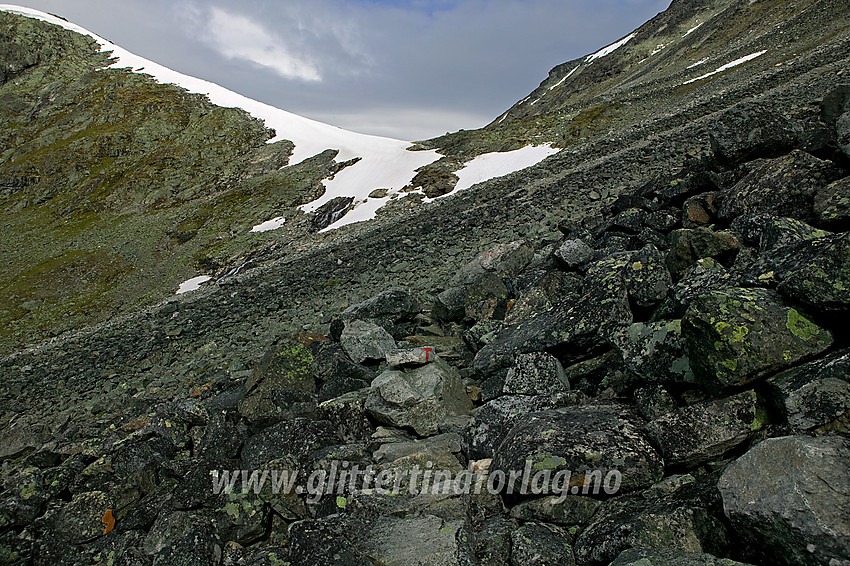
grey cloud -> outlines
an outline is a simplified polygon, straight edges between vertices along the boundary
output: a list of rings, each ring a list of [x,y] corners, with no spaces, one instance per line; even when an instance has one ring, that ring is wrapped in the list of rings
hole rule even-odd
[[[619,39],[668,6],[668,0],[458,0],[393,2],[389,3],[351,0],[288,0],[284,2],[233,0],[183,1],[135,0],[107,3],[100,0],[28,0],[31,7],[57,13],[139,54],[190,75],[200,76],[251,97],[300,114],[359,131],[420,140],[462,128],[476,128],[492,120],[538,85],[552,66],[594,51]],[[245,30],[267,34],[256,45],[236,34],[235,24],[224,43],[211,36],[210,14],[227,14]]]

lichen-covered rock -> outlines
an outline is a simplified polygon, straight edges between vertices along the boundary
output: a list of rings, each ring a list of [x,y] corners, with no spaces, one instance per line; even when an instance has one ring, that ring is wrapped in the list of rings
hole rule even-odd
[[[653,420],[675,410],[677,406],[672,396],[663,385],[650,385],[635,389],[633,397],[637,411],[647,420]]]
[[[506,313],[509,296],[509,290],[500,277],[492,273],[484,273],[473,281],[466,289],[466,295],[464,299],[464,312],[466,317],[477,322],[493,319],[503,319]]]
[[[355,320],[346,323],[340,337],[340,342],[347,355],[356,363],[362,363],[368,360],[381,360],[385,358],[386,354],[397,349],[396,343],[392,336],[382,327],[376,324],[360,320]]]
[[[294,522],[289,529],[290,544],[289,556],[284,558],[294,566],[336,566],[343,564],[354,566],[374,566],[374,561],[364,555],[363,551],[356,547],[355,540],[358,533],[353,531],[342,516],[320,518]]]
[[[322,421],[303,418],[297,418],[290,421],[284,421],[263,430],[249,438],[246,442],[241,452],[242,463],[245,469],[257,469],[274,460],[282,460],[287,464],[292,465],[301,461],[314,451],[320,448],[338,443],[335,428],[327,421]]]
[[[374,431],[374,427],[367,417],[366,404],[369,389],[364,388],[321,403],[318,407],[317,413],[322,418],[330,423],[334,428],[338,437],[346,442],[356,442],[369,438]]]
[[[391,564],[400,566],[441,565],[460,564],[460,549],[457,534],[463,524],[463,520],[447,520],[428,514],[416,517],[380,517],[371,526],[362,543],[364,555],[369,557],[376,564]]]
[[[526,354],[518,354],[512,368],[508,371],[503,388],[503,393],[515,395],[541,395],[554,394],[568,391],[570,387],[561,364],[556,357],[544,352],[534,352]]]
[[[560,399],[547,396],[521,396],[505,395],[486,403],[477,410],[465,429],[463,433],[465,453],[469,459],[474,460],[492,458],[495,450],[517,422],[523,417],[531,413],[553,408],[562,403],[568,403],[568,399]]]
[[[671,231],[670,238],[671,246],[666,261],[667,266],[675,279],[679,279],[696,261],[705,258],[715,258],[719,263],[729,264],[739,249],[740,245],[732,232],[716,232],[704,226],[691,229],[682,229]]]
[[[767,385],[776,405],[791,427],[801,431],[807,431],[820,427],[828,426],[834,423],[845,429],[850,425],[850,352],[844,350],[824,358],[787,370],[768,380]]]
[[[206,513],[190,511],[186,512],[178,511],[161,515],[151,529],[144,542],[143,549],[145,553],[153,557],[153,566],[189,566],[193,565],[206,566],[218,565],[221,559],[223,544],[217,533],[213,518]]]
[[[553,255],[558,264],[569,270],[580,268],[592,260],[595,253],[594,250],[581,239],[570,239],[564,241],[555,251]]]
[[[671,273],[666,267],[664,257],[656,247],[650,244],[631,254],[630,263],[624,267],[624,276],[631,301],[639,309],[647,309],[657,306],[667,295],[672,284]]]
[[[623,551],[609,566],[753,566],[726,558],[718,558],[711,554],[688,552],[679,550],[661,549],[634,548]]]
[[[711,291],[693,300],[682,322],[682,332],[687,344],[687,351],[691,366],[698,380],[710,386],[730,387],[743,385],[827,349],[834,342],[831,333],[817,325],[801,310],[786,305],[777,293],[764,289],[737,289]]]
[[[328,341],[315,341],[308,346],[313,358],[312,366],[316,381],[320,384],[318,392],[318,401],[323,402],[369,386],[376,375],[374,371],[363,365],[352,362],[348,357],[340,344]]]
[[[316,405],[316,384],[312,366],[314,359],[309,349],[296,341],[266,352],[256,369],[253,376],[247,383],[248,393],[239,405],[239,413],[252,423],[262,426],[267,426],[275,422],[311,413]]]
[[[620,485],[612,491],[631,491],[652,485],[663,473],[662,460],[635,423],[640,421],[625,405],[610,404],[560,408],[535,413],[521,420],[508,434],[496,450],[490,472],[501,471],[508,480],[512,471],[522,473],[528,463],[533,473],[549,471],[548,478],[541,476],[541,485],[550,495],[569,486],[570,494],[596,492],[599,496],[612,495],[605,492],[606,486],[612,488],[618,475]],[[520,492],[521,482],[516,476],[513,482],[507,481],[506,488]],[[565,472],[559,479],[558,472]]]
[[[575,495],[570,495],[564,498],[557,496],[547,496],[522,502],[511,509],[511,516],[522,521],[535,521],[570,526],[583,526],[587,524],[601,504],[601,501],[590,497]]]
[[[814,198],[814,211],[818,224],[831,229],[846,230],[850,219],[850,177],[846,177],[816,191]]]
[[[722,496],[724,510],[740,538],[752,546],[756,554],[767,557],[775,564],[799,565],[850,564],[850,468],[846,465],[850,458],[850,439],[839,436],[808,437],[804,435],[766,439],[754,447],[728,467],[721,476],[718,487]]]
[[[53,511],[48,513],[45,518],[52,531],[64,542],[77,545],[89,542],[104,535],[105,527],[102,520],[106,513],[114,508],[114,500],[109,494],[102,491],[93,491],[76,494],[72,501]]]
[[[754,391],[748,391],[727,398],[699,403],[682,408],[659,417],[650,422],[646,426],[647,435],[659,449],[665,460],[666,465],[693,468],[717,458],[744,442],[767,423],[767,414],[764,402],[760,400]]]
[[[448,416],[469,414],[473,404],[466,394],[457,371],[437,357],[435,362],[406,371],[388,370],[380,375],[373,381],[366,405],[368,413],[380,422],[399,427],[411,427],[421,436],[431,436],[438,433],[440,423]]]
[[[779,282],[777,289],[784,295],[800,303],[821,311],[837,313],[850,311],[850,232],[804,242],[790,250],[794,253],[785,264],[790,267],[775,274]]]
[[[802,151],[796,150],[785,156],[774,159],[757,161],[748,165],[750,172],[734,186],[725,197],[718,213],[719,218],[730,221],[739,216],[749,214],[768,214],[776,216],[795,218],[810,222],[814,216],[813,205],[815,192],[824,187],[840,176],[840,170],[830,162],[820,160]]]
[[[707,552],[713,554],[723,554],[727,545],[726,530],[722,522],[715,516],[714,511],[719,512],[719,503],[714,486],[695,482],[691,479],[669,487],[663,485],[638,493],[629,494],[603,502],[592,521],[576,540],[575,553],[577,561],[582,564],[607,564],[628,548],[672,549],[689,552]]]
[[[420,440],[404,441],[395,441],[383,443],[373,454],[375,461],[381,464],[394,461],[414,455],[429,452],[447,452],[454,455],[461,451],[462,439],[457,433],[447,433]]]
[[[625,368],[637,383],[676,383],[693,382],[694,378],[685,349],[685,343],[681,331],[681,320],[635,323],[614,335],[613,342],[623,359]]]
[[[540,523],[529,522],[522,525],[512,533],[511,566],[548,566],[552,565],[567,566],[575,566],[575,561],[572,550],[572,541],[567,534],[560,528]]]

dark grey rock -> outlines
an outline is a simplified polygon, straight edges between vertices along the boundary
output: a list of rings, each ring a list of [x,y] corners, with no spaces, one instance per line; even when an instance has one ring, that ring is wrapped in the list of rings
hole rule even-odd
[[[793,565],[850,564],[850,468],[846,465],[850,458],[850,439],[838,436],[812,437],[792,436],[767,439],[754,447],[727,468],[720,479],[718,487],[722,496],[724,511],[741,538],[775,563]]]
[[[817,190],[814,197],[814,210],[816,218],[818,224],[830,229],[846,231],[850,225],[850,177],[845,177]]]
[[[512,368],[508,371],[503,388],[504,393],[515,395],[541,395],[554,394],[568,391],[570,387],[561,364],[556,357],[544,352],[534,352],[526,354],[518,354]]]
[[[548,482],[542,481],[540,487],[548,489],[548,494],[555,494],[555,490],[566,486],[555,484],[555,480],[566,481],[566,474],[557,479],[558,472],[563,471],[570,473],[569,485],[572,493],[592,493],[596,488],[600,496],[611,495],[603,490],[603,480],[610,479],[606,487],[614,488],[615,475],[620,474],[619,491],[631,491],[650,486],[663,475],[663,465],[660,457],[635,424],[639,419],[624,405],[589,405],[556,409],[535,413],[521,420],[508,434],[496,450],[490,475],[500,469],[508,480],[510,472],[524,470],[528,461],[534,473],[548,470],[551,476]],[[518,480],[506,484],[507,488],[519,493],[522,483]],[[591,472],[599,472],[598,480]],[[528,488],[535,487],[532,481]]]
[[[709,125],[711,147],[718,159],[724,164],[733,165],[759,157],[767,157],[780,155],[792,149],[798,142],[802,134],[801,127],[765,106],[752,102],[743,102],[720,113]]]
[[[570,495],[566,497],[550,496],[534,499],[520,503],[511,509],[511,516],[522,521],[537,521],[547,523],[551,523],[568,526],[583,526],[587,524],[601,504],[600,500],[589,497],[577,495]]]
[[[662,385],[650,385],[637,388],[634,392],[634,400],[636,408],[643,418],[650,421],[660,417],[676,410],[677,406],[671,394]]]
[[[749,165],[751,171],[733,187],[725,197],[718,213],[719,218],[730,221],[739,216],[750,214],[769,214],[775,216],[796,218],[810,223],[814,216],[813,206],[815,193],[840,176],[840,170],[830,162],[820,160],[802,151],[796,150],[787,155],[776,159],[759,161]]]
[[[818,360],[787,370],[768,380],[767,385],[776,405],[791,427],[801,431],[806,431],[827,426],[838,421],[850,424],[850,352],[845,350]]]
[[[715,232],[708,228],[698,227],[699,228],[674,230],[670,235],[671,247],[666,260],[666,264],[675,279],[679,279],[696,261],[705,258],[713,258],[721,263],[730,265],[740,246],[733,233],[727,232]]]
[[[216,532],[213,518],[203,512],[174,512],[160,516],[149,532],[144,542],[143,549],[145,553],[154,557],[153,566],[172,565],[176,566],[203,565],[218,565],[221,559],[223,544]]]
[[[685,349],[685,343],[681,331],[681,320],[635,323],[613,336],[613,342],[623,359],[626,370],[637,383],[686,383],[695,381]]]
[[[477,410],[465,429],[463,434],[465,453],[469,459],[474,460],[492,458],[495,450],[510,431],[522,418],[532,413],[548,409],[554,408],[560,400],[545,396],[518,396],[506,395],[493,400],[486,403]]]
[[[404,322],[413,320],[420,311],[421,307],[417,299],[408,289],[401,287],[392,287],[362,302],[350,306],[331,322],[331,335],[338,340],[343,330],[345,323],[356,320],[362,320],[380,325],[393,334],[394,338],[399,338],[398,331],[404,331]]]
[[[691,481],[677,482],[674,476],[652,489],[615,498],[603,503],[588,526],[576,540],[575,553],[578,562],[584,564],[607,564],[625,550],[631,548],[672,549],[688,552],[724,553],[727,543],[726,530],[723,524],[712,512],[720,507],[714,486]]]
[[[710,554],[689,552],[679,550],[635,548],[623,551],[609,566],[753,566],[746,563],[739,562],[726,558],[718,558]]]
[[[566,533],[560,528],[540,523],[529,522],[522,525],[512,533],[511,566],[547,566],[556,564],[560,566],[574,566],[575,562],[571,545],[572,541]]]
[[[274,460],[282,460],[288,465],[294,465],[303,460],[311,453],[320,448],[339,443],[334,427],[327,421],[320,421],[303,418],[297,418],[290,421],[284,421],[265,429],[249,438],[246,442],[241,452],[242,463],[245,469],[258,469]]]
[[[647,434],[655,446],[658,446],[667,466],[677,466],[693,468],[717,458],[744,442],[768,422],[766,408],[754,391],[748,391],[724,399],[714,400],[687,406],[654,419],[646,425]]]

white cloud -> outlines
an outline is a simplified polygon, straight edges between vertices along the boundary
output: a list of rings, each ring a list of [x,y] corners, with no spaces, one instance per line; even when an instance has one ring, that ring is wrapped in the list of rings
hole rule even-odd
[[[226,58],[244,60],[272,70],[284,78],[314,82],[323,80],[318,65],[296,46],[287,44],[283,39],[265,28],[259,23],[245,16],[233,13],[217,7],[209,8],[203,39]]]

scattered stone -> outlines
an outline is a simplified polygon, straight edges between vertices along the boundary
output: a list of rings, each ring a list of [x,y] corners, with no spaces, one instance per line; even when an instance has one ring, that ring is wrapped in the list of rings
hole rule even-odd
[[[845,313],[850,311],[850,232],[803,242],[793,248],[793,254],[787,263],[787,270],[779,270],[774,274],[779,281],[777,288],[782,294],[797,302],[828,313]],[[778,254],[784,250],[777,250]]]
[[[556,357],[544,352],[533,352],[526,354],[521,354],[517,356],[513,367],[508,371],[503,389],[504,393],[516,395],[541,395],[554,394],[568,391],[570,387],[561,364]]]
[[[571,239],[563,242],[556,250],[553,256],[558,263],[566,269],[571,270],[580,268],[591,261],[595,254],[594,250],[583,241],[579,239]]]
[[[802,435],[768,439],[758,444],[726,468],[718,484],[725,512],[740,537],[761,555],[779,564],[799,565],[846,564],[850,559],[850,469],[847,464],[850,459],[850,440],[840,436],[807,437]]]
[[[708,228],[699,227],[692,229],[681,229],[671,232],[670,237],[671,247],[666,260],[667,265],[674,279],[678,279],[698,260],[705,258],[713,258],[722,264],[730,265],[740,246],[733,233],[727,232],[715,232]]]
[[[681,320],[659,322],[635,323],[613,336],[613,342],[623,359],[626,370],[637,383],[693,383],[694,378],[685,349],[685,343],[681,330]]]
[[[710,292],[693,300],[682,322],[682,332],[691,366],[698,380],[710,386],[731,387],[743,385],[827,349],[834,342],[831,333],[817,325],[802,311],[785,305],[777,293],[764,289],[739,289]]]
[[[522,525],[512,533],[511,566],[547,566],[556,564],[560,566],[575,566],[570,537],[560,528],[540,523],[529,522]]]
[[[286,465],[292,466],[296,465],[317,449],[339,443],[332,424],[327,421],[321,421],[303,418],[297,418],[290,421],[284,421],[265,429],[249,438],[246,442],[241,452],[242,463],[245,469],[258,469],[275,460],[280,460]]]
[[[816,191],[814,198],[814,211],[818,224],[834,230],[846,230],[850,222],[850,177],[845,177],[833,183]]]
[[[340,336],[340,342],[347,355],[356,363],[362,363],[368,360],[380,360],[385,358],[387,353],[397,349],[396,343],[392,336],[381,326],[360,320],[355,320],[345,324],[345,327]]]
[[[658,446],[667,466],[694,468],[717,458],[749,439],[757,431],[767,424],[768,418],[764,404],[753,391],[747,391],[724,399],[714,400],[687,406],[654,419],[645,426],[647,434],[655,446]]]
[[[264,356],[247,384],[248,393],[239,405],[239,413],[252,423],[262,426],[266,426],[279,421],[309,414],[316,408],[316,385],[312,366],[313,357],[310,351],[301,344],[293,342],[267,352]]]
[[[373,381],[366,405],[368,413],[380,422],[399,427],[411,427],[421,436],[431,436],[438,433],[440,423],[448,416],[469,414],[473,404],[466,395],[459,375],[456,370],[438,358],[435,362],[406,371],[388,370],[380,375]]]
[[[375,429],[367,417],[366,402],[369,395],[369,389],[358,390],[324,402],[318,406],[318,415],[330,423],[339,438],[346,442],[356,442],[370,438]]]

